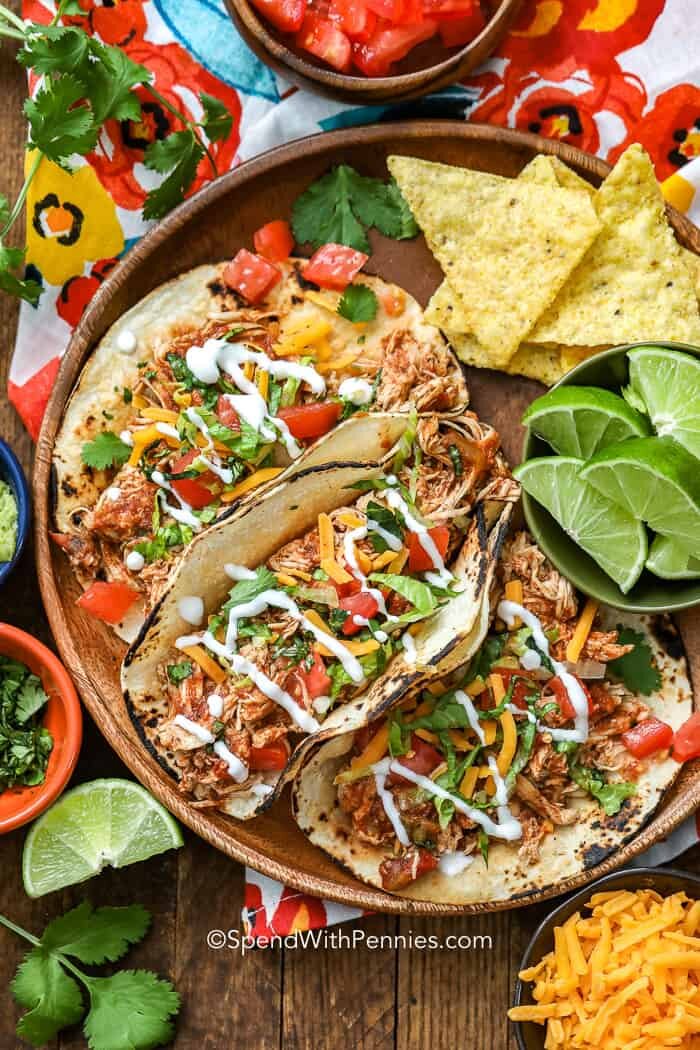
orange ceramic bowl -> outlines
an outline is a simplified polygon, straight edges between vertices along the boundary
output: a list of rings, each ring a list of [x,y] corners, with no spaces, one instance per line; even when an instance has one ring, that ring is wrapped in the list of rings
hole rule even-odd
[[[44,645],[27,633],[7,624],[0,623],[0,654],[23,663],[40,678],[49,699],[44,713],[43,724],[52,734],[54,744],[49,760],[44,783],[31,787],[10,788],[0,794],[0,833],[8,832],[34,819],[56,799],[65,787],[76,765],[82,739],[82,713],[76,690],[68,673],[54,654]]]

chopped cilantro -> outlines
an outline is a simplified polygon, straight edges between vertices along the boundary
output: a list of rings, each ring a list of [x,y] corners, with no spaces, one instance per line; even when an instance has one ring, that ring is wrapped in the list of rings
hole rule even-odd
[[[378,305],[378,300],[373,290],[363,284],[352,284],[347,287],[338,304],[337,313],[344,318],[355,324],[372,321],[376,316]]]
[[[98,470],[103,470],[109,467],[121,466],[128,460],[131,453],[131,448],[111,431],[104,431],[99,434],[90,442],[83,445],[81,453],[83,462],[88,466]]]
[[[53,746],[53,739],[49,731],[42,727],[38,715],[48,700],[40,679],[22,663],[0,655],[0,792],[16,785],[32,786],[43,783],[50,753]]]
[[[193,671],[193,665],[191,661],[188,660],[167,666],[167,674],[170,682],[177,685],[190,676]]]
[[[295,237],[299,243],[309,242],[316,248],[328,243],[340,243],[369,254],[370,248],[366,231],[371,226],[386,236],[398,239],[412,238],[417,235],[418,229],[407,205],[393,180],[388,182],[364,176],[348,165],[339,165],[313,183],[295,202],[292,212],[292,224]]]
[[[463,474],[463,467],[462,458],[459,450],[456,445],[452,444],[448,448],[448,452],[452,463],[454,472],[456,477],[461,477]]]

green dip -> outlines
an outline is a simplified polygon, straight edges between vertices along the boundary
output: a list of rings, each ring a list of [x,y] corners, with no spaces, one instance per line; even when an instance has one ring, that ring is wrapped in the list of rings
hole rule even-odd
[[[17,528],[18,520],[17,505],[12,490],[4,481],[0,480],[0,562],[7,562],[11,560],[15,551],[17,539]]]

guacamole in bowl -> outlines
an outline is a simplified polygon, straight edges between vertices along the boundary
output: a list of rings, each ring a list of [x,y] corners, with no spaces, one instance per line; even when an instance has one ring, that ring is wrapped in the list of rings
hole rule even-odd
[[[4,480],[0,479],[0,562],[10,562],[13,558],[17,544],[18,522],[18,512],[17,503],[12,489]]]

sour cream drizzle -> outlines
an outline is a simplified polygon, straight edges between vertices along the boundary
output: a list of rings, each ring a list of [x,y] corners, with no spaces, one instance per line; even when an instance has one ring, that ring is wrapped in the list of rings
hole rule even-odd
[[[252,580],[257,578],[255,571],[251,570],[244,566],[238,565],[234,563],[226,563],[224,566],[224,571],[229,578],[237,582],[244,580]]]
[[[193,512],[191,506],[179,496],[177,492],[165,478],[161,471],[154,470],[151,475],[151,480],[161,489],[160,496],[163,509],[175,520],[190,527],[196,532],[201,530],[202,524]],[[165,491],[174,495],[180,506],[176,507],[169,503],[164,495]]]
[[[402,821],[391,791],[385,787],[386,778],[391,769],[392,761],[388,757],[371,766],[374,775],[377,792],[381,801],[386,814],[400,843],[406,847],[410,846],[410,838]]]
[[[242,783],[248,778],[249,772],[248,768],[226,745],[223,740],[217,740],[213,746],[214,753],[226,763],[229,775],[238,783]]]
[[[214,735],[204,727],[181,714],[176,714],[173,720],[173,723],[184,729],[200,741],[204,745],[213,743],[215,739]]]
[[[372,399],[373,393],[372,384],[364,379],[355,377],[351,377],[342,381],[338,389],[338,393],[341,398],[357,406],[363,406],[369,404]]]
[[[569,673],[565,665],[555,660],[550,656],[549,643],[539,618],[518,603],[504,599],[500,601],[497,610],[497,616],[505,622],[507,626],[512,627],[517,617],[531,629],[533,639],[540,652],[550,659],[555,674],[564,685],[575,714],[575,729],[571,730],[551,728],[546,725],[539,727],[554,739],[583,743],[588,739],[589,727],[588,701],[585,693],[577,679]]]
[[[389,770],[409,780],[429,793],[445,800],[452,802],[456,810],[464,814],[484,829],[490,837],[512,841],[522,838],[522,828],[519,822],[513,815],[506,804],[497,799],[498,804],[497,811],[499,819],[498,824],[482,811],[470,806],[460,798],[450,793],[427,777],[416,773],[403,765],[397,760],[391,760]]]
[[[204,603],[201,597],[195,596],[185,596],[180,598],[177,604],[178,611],[182,619],[188,623],[195,626],[199,625],[202,621],[204,614]]]
[[[361,585],[361,592],[365,592],[371,595],[377,604],[378,609],[389,622],[395,622],[399,619],[388,612],[383,594],[379,589],[368,586],[367,578],[359,567],[354,544],[366,538],[369,526],[363,525],[345,533],[343,540],[343,548],[345,561],[352,573]]]
[[[445,853],[439,858],[438,867],[441,873],[448,877],[453,877],[462,873],[464,870],[472,865],[475,859],[473,855],[468,855],[463,853],[450,851]]]
[[[257,665],[236,653],[220,642],[208,631],[201,634],[184,635],[178,638],[175,643],[176,647],[181,650],[201,644],[215,654],[224,658],[229,662],[234,673],[249,677],[262,693],[285,710],[300,729],[307,733],[316,732],[321,725],[284,690],[264,674]]]
[[[282,420],[269,414],[267,404],[254,383],[245,376],[241,366],[249,361],[275,378],[293,378],[306,383],[315,394],[320,395],[326,391],[325,380],[314,368],[285,360],[273,360],[261,351],[254,350],[244,344],[211,339],[202,346],[191,346],[186,354],[187,365],[200,382],[211,384],[217,382],[222,371],[230,375],[242,394],[223,394],[242,419],[266,440],[273,441],[278,434],[291,458],[297,458],[303,450]]]
[[[230,484],[233,480],[233,473],[231,469],[222,466],[220,461],[214,460],[200,453],[196,461],[204,464],[208,469],[222,480],[226,484]]]
[[[457,701],[465,710],[471,728],[475,733],[483,746],[485,743],[485,735],[480,723],[480,720],[477,711],[468,695],[461,690],[456,690],[454,696]]]
[[[303,614],[293,599],[283,591],[271,589],[263,592],[248,602],[234,607],[230,610],[226,638],[226,646],[231,649],[235,644],[237,639],[238,621],[242,618],[258,616],[270,606],[283,609],[306,630],[312,633],[317,640],[331,651],[340,661],[352,681],[358,684],[364,681],[365,676],[359,660],[334,636],[320,629]]]
[[[399,510],[409,530],[417,535],[419,542],[430,559],[436,572],[426,574],[426,578],[431,582],[444,587],[453,581],[454,577],[446,568],[439,551],[426,526],[417,520],[411,513],[404,499],[394,488],[388,488],[384,493],[387,503],[392,510]]]

